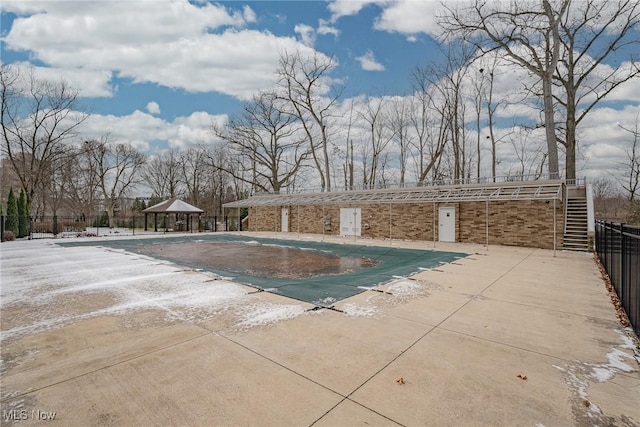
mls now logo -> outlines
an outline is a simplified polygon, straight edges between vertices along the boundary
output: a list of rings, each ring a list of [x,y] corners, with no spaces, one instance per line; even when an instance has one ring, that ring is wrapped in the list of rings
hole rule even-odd
[[[28,413],[26,410],[20,410],[15,409],[11,410],[4,410],[2,411],[3,421],[7,422],[12,421],[23,421],[28,419],[29,418]]]

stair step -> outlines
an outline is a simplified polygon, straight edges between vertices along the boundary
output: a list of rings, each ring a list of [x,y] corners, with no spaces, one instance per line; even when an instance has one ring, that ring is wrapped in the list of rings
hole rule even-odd
[[[569,197],[567,200],[565,230],[563,237],[563,249],[574,251],[589,251],[589,240],[587,232],[588,226],[587,201],[585,197]]]
[[[588,237],[586,233],[564,233],[564,237],[567,238],[571,239],[584,240],[588,240]]]
[[[564,250],[574,251],[589,252],[589,248],[587,247],[563,247]]]
[[[574,245],[572,246],[579,245],[587,245],[588,243],[588,239],[572,239],[566,238],[563,241],[565,246],[566,245]]]
[[[582,240],[578,240],[564,239],[563,244],[565,246],[587,246],[588,244],[588,240],[586,239]]]

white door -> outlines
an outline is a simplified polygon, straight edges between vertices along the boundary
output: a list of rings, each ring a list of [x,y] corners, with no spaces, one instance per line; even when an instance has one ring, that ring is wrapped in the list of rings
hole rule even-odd
[[[340,208],[340,231],[342,236],[361,236],[361,208]]]
[[[282,208],[281,213],[281,231],[284,232],[288,232],[289,230],[289,209],[287,208]]]
[[[439,207],[439,241],[444,242],[455,242],[455,208],[451,207]]]

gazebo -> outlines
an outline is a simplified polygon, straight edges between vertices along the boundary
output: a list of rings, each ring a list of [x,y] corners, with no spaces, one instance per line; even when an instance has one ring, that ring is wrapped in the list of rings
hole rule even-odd
[[[168,217],[170,213],[176,215],[176,224],[178,224],[177,217],[178,214],[186,214],[186,231],[191,231],[191,215],[198,214],[199,220],[201,215],[204,211],[177,198],[172,198],[147,208],[142,211],[145,215],[145,232],[148,227],[147,214],[152,213],[154,214],[154,231],[158,232],[158,214],[165,214],[165,230],[168,230]]]

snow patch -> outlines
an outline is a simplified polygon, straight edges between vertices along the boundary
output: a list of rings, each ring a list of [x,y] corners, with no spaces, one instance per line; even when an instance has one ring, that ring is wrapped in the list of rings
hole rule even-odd
[[[314,301],[313,304],[325,307],[332,306],[337,300],[336,298],[330,297],[326,297]]]
[[[370,317],[376,315],[377,311],[375,306],[366,306],[358,305],[350,303],[346,303],[342,308],[343,312],[348,316],[355,317]]]
[[[282,320],[291,319],[299,316],[305,314],[304,308],[300,305],[281,305],[265,302],[254,304],[246,308],[245,312],[241,314],[244,318],[237,324],[242,327],[262,326],[271,324]]]
[[[423,291],[423,287],[421,283],[416,281],[407,279],[404,279],[393,282],[386,290],[398,298],[407,298],[420,295]]]
[[[108,250],[97,247],[62,247],[53,244],[30,241],[28,245],[19,243],[1,251],[0,292],[4,314],[23,306],[29,307],[30,317],[13,315],[3,323],[4,330],[0,331],[0,342],[8,339],[62,327],[78,321],[108,315],[117,315],[136,310],[161,310],[168,319],[196,323],[261,299],[247,294],[246,288],[225,278],[203,272],[177,270],[175,265],[125,252]],[[302,306],[254,305],[254,312],[243,312],[243,325],[271,323],[280,319],[290,318],[303,312]],[[37,264],[32,262],[36,253],[38,258]]]
[[[617,346],[617,348],[612,346],[610,352],[606,354],[607,363],[593,363],[576,361],[569,363],[565,368],[555,365],[551,365],[555,368],[564,373],[565,381],[569,386],[574,398],[573,401],[574,412],[579,411],[587,410],[585,415],[590,419],[598,423],[602,420],[603,414],[601,409],[593,402],[589,400],[587,390],[590,382],[595,381],[602,383],[611,380],[618,372],[634,372],[638,370],[626,363],[626,359],[635,360],[634,356],[624,351],[619,348],[635,349],[632,339],[628,337],[621,331],[615,330],[621,337],[622,344]],[[586,401],[589,405],[584,405]]]

